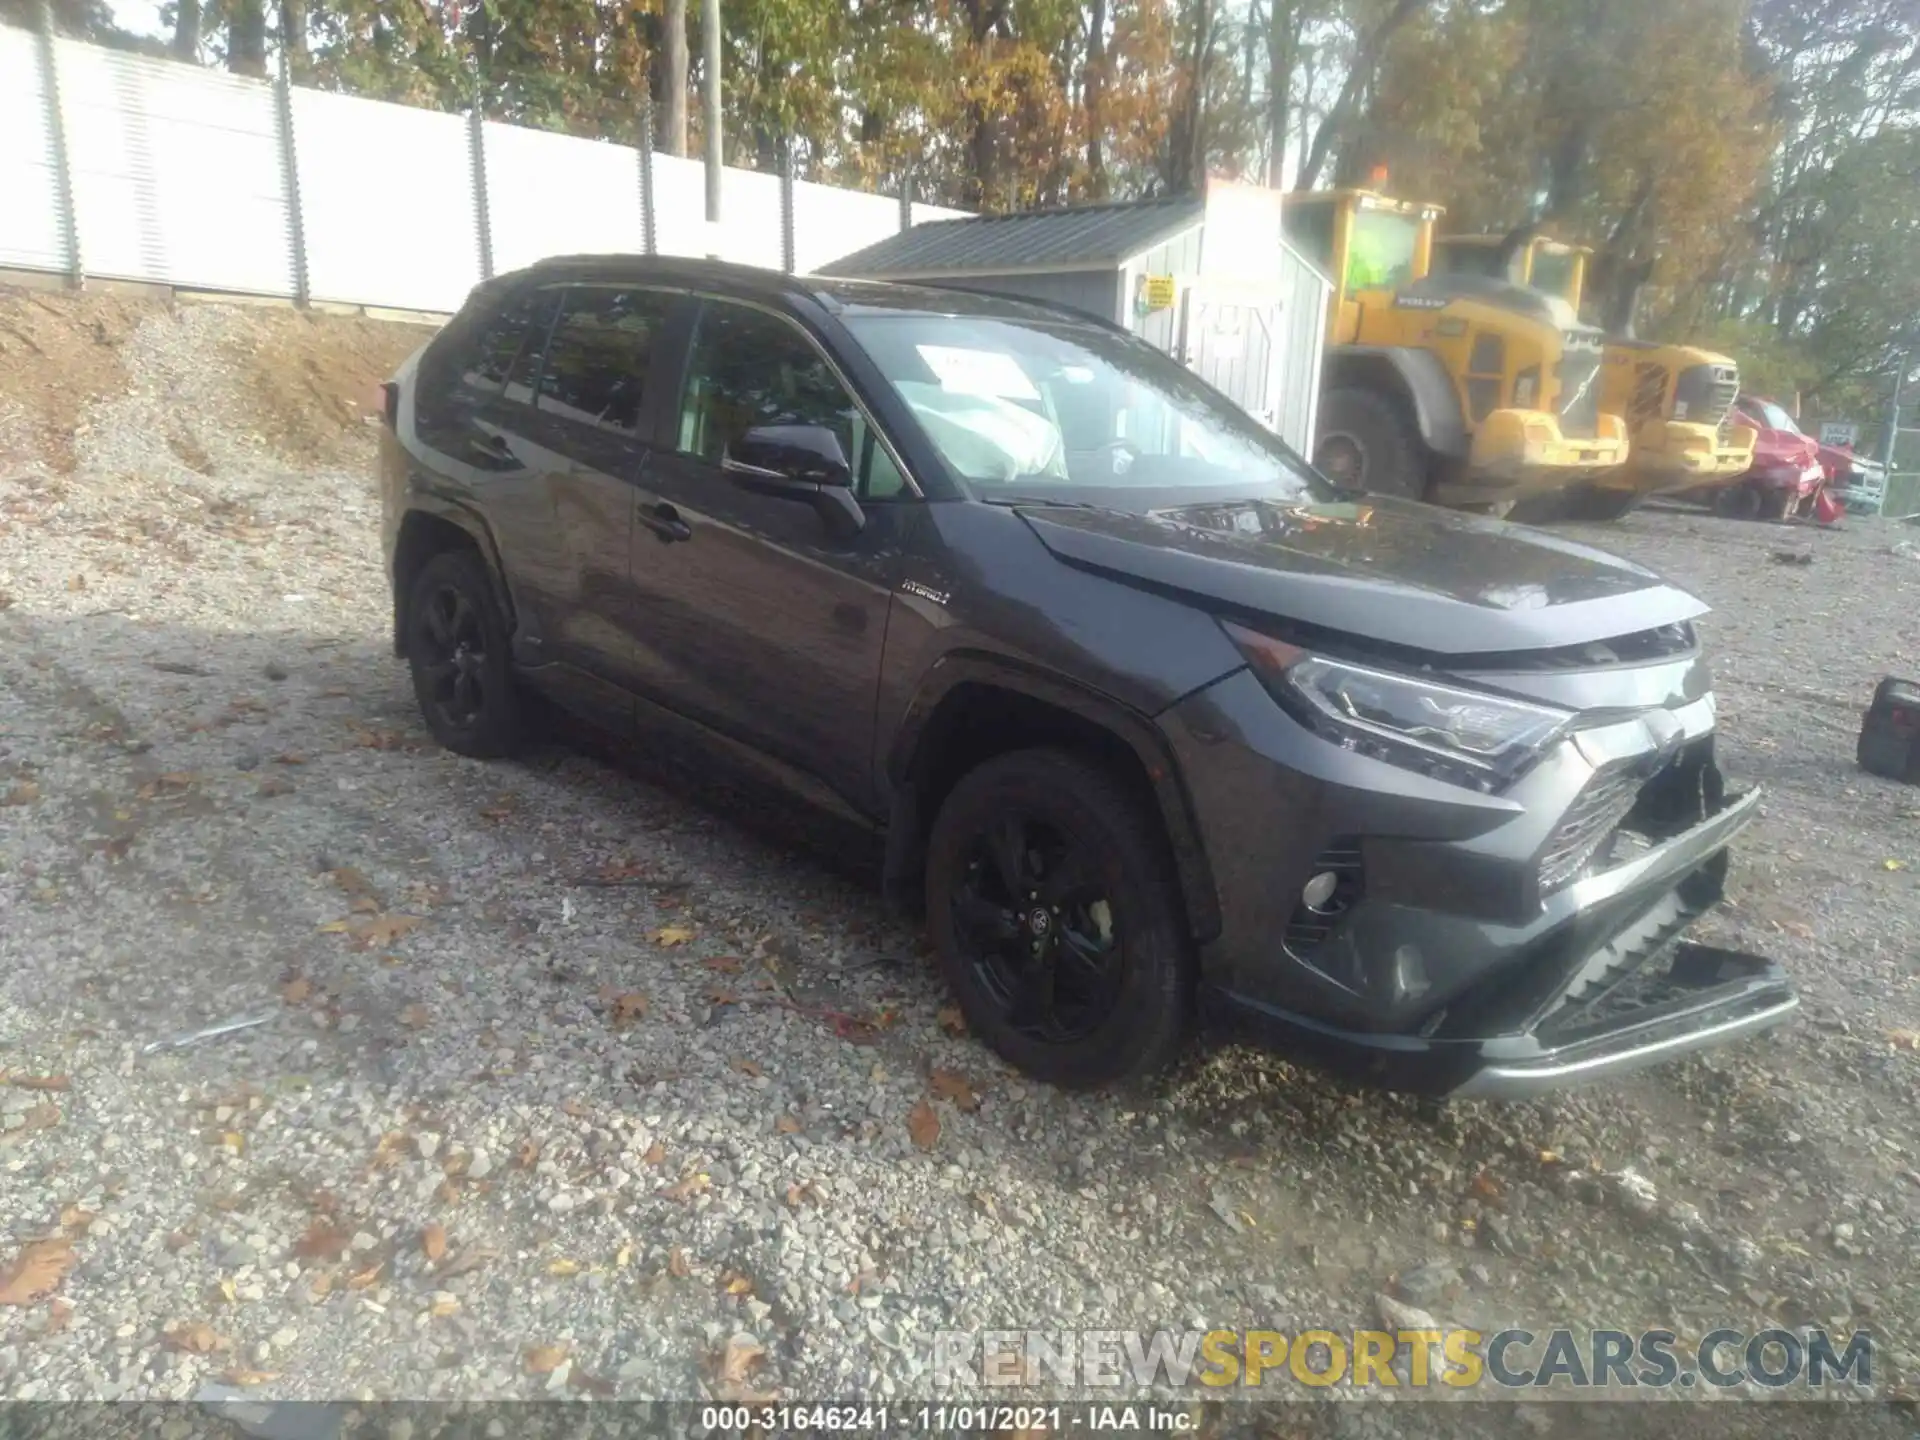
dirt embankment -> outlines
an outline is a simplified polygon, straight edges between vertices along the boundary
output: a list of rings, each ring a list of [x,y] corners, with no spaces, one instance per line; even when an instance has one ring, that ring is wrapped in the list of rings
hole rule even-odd
[[[139,437],[166,450],[174,460],[203,475],[236,458],[234,428],[244,421],[247,460],[271,457],[298,467],[354,464],[365,454],[366,426],[379,384],[431,331],[420,325],[259,305],[182,303],[105,291],[66,293],[0,286],[0,472],[32,467],[64,475],[99,461],[114,469],[138,459],[119,443],[135,436],[100,436],[105,421],[130,398],[144,398]]]

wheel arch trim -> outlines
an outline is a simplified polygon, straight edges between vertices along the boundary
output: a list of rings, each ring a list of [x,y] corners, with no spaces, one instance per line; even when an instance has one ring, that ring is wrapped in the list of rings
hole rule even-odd
[[[1464,411],[1452,378],[1441,359],[1433,352],[1401,346],[1344,346],[1329,356],[1323,391],[1350,386],[1382,391],[1381,377],[1391,375],[1394,394],[1410,406],[1422,442],[1433,452],[1452,459],[1468,455],[1471,444]]]
[[[980,652],[957,652],[942,656],[926,674],[906,706],[886,760],[886,777],[892,800],[886,840],[885,876],[890,892],[911,881],[924,856],[924,843],[933,816],[922,813],[918,779],[929,727],[945,703],[962,687],[973,685],[1005,690],[1062,711],[1111,735],[1133,755],[1146,778],[1175,865],[1190,936],[1202,944],[1219,934],[1221,922],[1217,891],[1193,811],[1169,745],[1150,718],[1093,689],[1009,657]]]

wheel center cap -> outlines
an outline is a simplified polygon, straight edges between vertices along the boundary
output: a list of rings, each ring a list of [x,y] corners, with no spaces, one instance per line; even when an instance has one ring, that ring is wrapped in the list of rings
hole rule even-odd
[[[1031,934],[1037,937],[1043,937],[1048,934],[1051,928],[1051,917],[1045,909],[1036,908],[1029,913],[1027,920],[1027,926]]]

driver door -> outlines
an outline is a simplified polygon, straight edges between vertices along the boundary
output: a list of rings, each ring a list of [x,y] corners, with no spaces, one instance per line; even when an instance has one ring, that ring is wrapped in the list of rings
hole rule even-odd
[[[867,810],[874,796],[873,725],[903,507],[914,503],[888,451],[824,354],[794,321],[748,304],[708,299],[696,317],[678,400],[658,441],[632,542],[630,569],[642,655],[642,688],[656,701],[816,777],[857,809]],[[754,425],[822,425],[834,431],[852,464],[866,524],[859,534],[840,539],[807,504],[742,488],[720,465],[729,447]]]

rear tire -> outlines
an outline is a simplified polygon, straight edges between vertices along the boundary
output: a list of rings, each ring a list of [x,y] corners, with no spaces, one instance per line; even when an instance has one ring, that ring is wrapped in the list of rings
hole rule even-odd
[[[1325,393],[1320,404],[1313,464],[1341,491],[1356,495],[1366,493],[1418,500],[1425,497],[1428,479],[1427,453],[1410,416],[1391,398],[1376,391],[1358,387],[1340,387]]]
[[[1798,500],[1794,493],[1783,489],[1771,489],[1759,496],[1758,511],[1760,518],[1771,521],[1778,521],[1786,519],[1792,514]]]
[[[940,808],[929,841],[926,868],[927,922],[943,972],[971,1029],[1000,1055],[1033,1078],[1067,1088],[1092,1088],[1141,1077],[1166,1066],[1180,1050],[1192,1024],[1194,963],[1176,876],[1156,819],[1114,774],[1067,751],[1034,748],[989,759],[959,781]]]
[[[468,550],[452,550],[433,555],[421,568],[410,587],[404,643],[418,703],[433,737],[447,749],[473,758],[490,759],[513,754],[520,746],[524,732],[523,709],[511,667],[508,624],[494,594],[490,572],[479,554]]]
[[[1637,507],[1642,497],[1636,492],[1588,486],[1568,496],[1566,518],[1576,521],[1603,523],[1619,519]]]
[[[1716,514],[1724,518],[1739,520],[1751,520],[1757,518],[1761,510],[1761,494],[1757,488],[1747,483],[1739,483],[1722,487],[1714,497],[1713,507]]]

